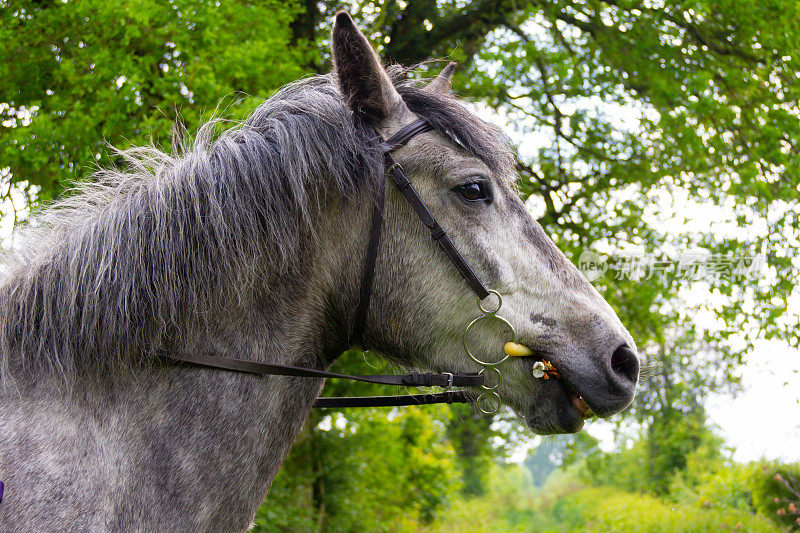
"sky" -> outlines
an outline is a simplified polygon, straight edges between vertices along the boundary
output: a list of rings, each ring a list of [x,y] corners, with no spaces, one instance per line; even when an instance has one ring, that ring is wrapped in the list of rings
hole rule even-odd
[[[741,371],[745,392],[734,398],[724,395],[713,395],[706,404],[712,422],[716,424],[728,443],[735,447],[734,459],[745,462],[763,458],[787,461],[800,461],[800,360],[800,351],[779,342],[769,341],[759,341]]]

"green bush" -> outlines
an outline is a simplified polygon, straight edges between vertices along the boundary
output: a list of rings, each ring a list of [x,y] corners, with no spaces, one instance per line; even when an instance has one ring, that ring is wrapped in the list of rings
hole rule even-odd
[[[702,508],[726,508],[752,512],[756,511],[752,496],[752,481],[754,472],[758,469],[758,465],[745,465],[726,460],[717,454],[709,452],[702,446],[687,456],[686,468],[675,473],[669,484],[668,499],[674,502],[690,504]]]
[[[768,463],[753,472],[751,482],[753,503],[758,512],[787,527],[794,531],[800,530],[800,505],[796,502],[800,501],[800,464],[788,464]]]
[[[479,497],[457,500],[439,515],[434,522],[419,531],[423,533],[470,533],[478,531],[498,531],[506,533],[529,533],[533,531],[558,531],[558,524],[552,517],[541,510],[542,495],[535,489],[525,469],[516,465],[494,465],[489,469],[486,493]]]
[[[642,533],[673,531],[690,532],[733,531],[764,532],[778,531],[774,525],[766,519],[738,509],[704,509],[688,504],[670,504],[651,496],[628,493],[612,488],[593,487],[584,489],[567,495],[557,501],[552,510],[552,514],[564,526],[561,531],[584,531]]]

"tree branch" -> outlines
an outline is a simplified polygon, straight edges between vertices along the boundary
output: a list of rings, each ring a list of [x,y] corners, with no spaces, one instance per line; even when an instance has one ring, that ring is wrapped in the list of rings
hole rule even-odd
[[[458,10],[447,16],[438,16],[435,0],[410,0],[401,16],[391,27],[389,34],[391,39],[385,50],[386,55],[396,61],[407,63],[415,63],[425,60],[438,51],[442,51],[443,46],[457,44],[463,51],[469,62],[483,43],[488,33],[497,27],[512,21],[513,16],[532,2],[524,0],[479,0],[470,4],[464,9]],[[427,19],[432,26],[429,32],[423,23]]]

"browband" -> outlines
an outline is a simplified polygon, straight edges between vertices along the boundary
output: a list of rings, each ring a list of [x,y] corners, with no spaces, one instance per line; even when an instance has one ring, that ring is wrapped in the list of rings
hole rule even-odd
[[[385,153],[395,150],[404,145],[416,135],[430,131],[434,129],[426,120],[419,119],[403,127],[399,130],[387,140],[378,145],[379,150]]]

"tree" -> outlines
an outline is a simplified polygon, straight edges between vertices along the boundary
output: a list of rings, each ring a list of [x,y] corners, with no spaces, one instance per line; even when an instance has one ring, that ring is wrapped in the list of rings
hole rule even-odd
[[[597,454],[599,441],[584,431],[574,435],[565,435],[542,440],[538,446],[526,457],[524,464],[530,473],[534,486],[542,488],[551,473],[562,467],[566,467],[584,461],[589,457]]]
[[[0,165],[4,179],[35,190],[39,199],[45,202],[61,192],[71,181],[86,179],[95,168],[114,162],[106,142],[121,148],[153,142],[159,145],[169,145],[173,121],[182,121],[192,130],[219,111],[240,118],[278,87],[303,75],[302,63],[312,50],[309,43],[293,42],[289,25],[298,11],[297,1],[269,0],[257,3],[238,1],[218,3],[190,0],[111,3],[95,0],[68,2],[30,0],[0,2],[0,39],[7,44],[0,48],[0,113],[5,115],[0,135]]]
[[[462,492],[466,497],[483,495],[486,491],[486,485],[495,454],[490,438],[496,433],[492,428],[492,417],[483,414],[469,406],[452,406],[450,418],[447,422],[447,433],[455,448],[463,482]]]
[[[371,409],[343,414],[336,411],[312,414],[307,430],[293,449],[288,460],[275,482],[277,490],[270,492],[255,521],[263,526],[262,531],[290,530],[345,531],[417,531],[421,525],[431,522],[442,508],[457,495],[459,484],[452,474],[456,470],[454,450],[444,435],[444,427],[434,421],[446,416],[446,408],[414,407],[395,412],[383,409]]]

